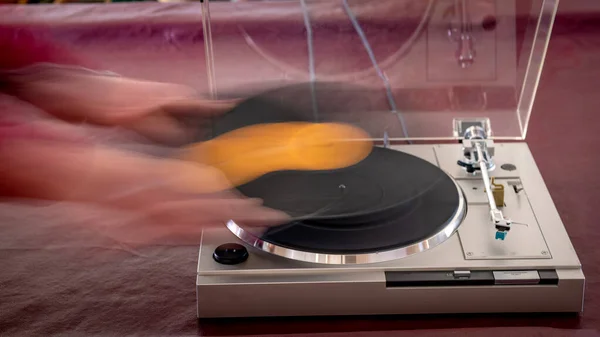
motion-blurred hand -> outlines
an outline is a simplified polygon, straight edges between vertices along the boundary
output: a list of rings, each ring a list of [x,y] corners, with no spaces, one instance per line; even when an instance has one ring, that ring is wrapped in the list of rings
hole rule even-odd
[[[176,237],[186,243],[198,241],[201,230],[208,226],[223,226],[227,220],[232,219],[247,226],[270,226],[286,222],[288,215],[263,207],[259,201],[245,198],[233,192],[229,183],[219,171],[210,167],[173,159],[158,158],[109,148],[72,143],[37,140],[16,140],[5,143],[0,149],[0,156],[6,164],[0,165],[0,175],[4,178],[0,184],[4,194],[15,197],[86,203],[91,203],[115,210],[120,210],[132,215],[131,220],[119,227],[103,228],[103,232],[122,242],[146,244],[160,243],[162,239]]]
[[[102,74],[83,70],[48,66],[29,71],[11,75],[9,79],[12,91],[21,99],[34,105],[54,116],[65,121],[77,123],[86,123],[105,126],[120,126],[134,131],[154,141],[177,145],[190,141],[194,130],[180,121],[182,117],[205,117],[225,112],[234,106],[236,102],[226,101],[211,101],[198,98],[193,89],[182,85],[139,80]]]
[[[14,197],[90,204],[127,213],[129,221],[122,222],[119,227],[101,228],[103,233],[123,242],[144,244],[161,243],[164,238],[175,238],[183,243],[198,242],[202,228],[209,226],[222,226],[231,219],[248,226],[266,226],[284,223],[288,215],[263,207],[258,200],[250,200],[237,194],[221,172],[212,167],[170,158],[161,158],[99,145],[86,137],[85,130],[75,127],[76,123],[122,127],[164,144],[175,145],[188,143],[199,125],[189,126],[181,122],[183,116],[199,119],[230,110],[236,102],[218,102],[199,99],[193,90],[185,86],[137,80],[60,67],[48,67],[10,75],[11,90],[20,98],[42,109],[58,119],[21,125],[14,135],[0,143],[0,195]]]

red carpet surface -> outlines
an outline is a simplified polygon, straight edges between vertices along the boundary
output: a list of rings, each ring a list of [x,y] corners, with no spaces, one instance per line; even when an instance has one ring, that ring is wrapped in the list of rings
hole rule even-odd
[[[527,140],[580,258],[587,278],[585,305],[583,315],[487,315],[327,318],[204,320],[199,323],[195,317],[195,276],[197,253],[197,246],[172,247],[166,246],[130,250],[84,225],[92,222],[99,224],[112,221],[107,214],[88,209],[71,210],[67,218],[64,205],[41,208],[0,204],[0,336],[132,336],[252,335],[337,336],[542,336],[596,336],[600,330],[600,230],[597,210],[600,203],[600,175],[596,172],[600,162],[600,35],[600,3],[593,0],[571,0],[561,5],[534,109]],[[177,51],[189,57],[171,60],[174,64],[147,77],[159,76],[161,72],[174,78],[180,75],[190,84],[199,85],[204,79],[183,76],[186,71],[202,72],[203,61],[191,60],[189,54],[202,55],[201,47],[182,47]],[[160,62],[160,50],[155,50],[139,63]],[[55,8],[46,15],[59,16],[60,9]],[[133,16],[122,12],[122,20],[131,20]],[[0,6],[0,16],[7,14]],[[0,107],[11,107],[2,101]]]

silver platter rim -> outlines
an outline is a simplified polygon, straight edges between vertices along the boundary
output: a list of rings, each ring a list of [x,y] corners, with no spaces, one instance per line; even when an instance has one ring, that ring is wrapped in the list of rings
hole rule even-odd
[[[310,252],[297,250],[280,246],[264,241],[254,234],[242,228],[232,220],[229,220],[226,225],[231,232],[242,241],[247,244],[262,251],[286,258],[298,261],[320,264],[335,265],[354,265],[384,262],[399,259],[431,249],[441,244],[451,237],[456,231],[466,216],[467,210],[467,205],[465,196],[463,191],[454,178],[448,175],[455,185],[459,198],[459,204],[452,218],[449,219],[443,229],[430,237],[420,242],[404,247],[380,252],[359,254],[327,254]]]

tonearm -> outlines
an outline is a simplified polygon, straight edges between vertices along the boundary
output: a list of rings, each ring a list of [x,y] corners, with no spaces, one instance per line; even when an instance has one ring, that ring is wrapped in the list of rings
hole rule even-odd
[[[483,180],[486,195],[489,203],[491,219],[496,229],[496,233],[495,238],[501,240],[505,239],[513,223],[511,220],[506,218],[496,204],[492,191],[490,176],[489,172],[495,170],[495,164],[493,159],[494,153],[494,145],[493,140],[488,139],[487,133],[483,127],[476,125],[467,128],[464,133],[462,142],[463,148],[463,158],[457,162],[460,166],[464,167],[467,172],[476,175],[479,171]]]

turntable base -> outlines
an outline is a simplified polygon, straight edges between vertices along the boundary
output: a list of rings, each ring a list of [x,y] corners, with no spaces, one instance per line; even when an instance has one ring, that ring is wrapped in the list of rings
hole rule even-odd
[[[197,283],[198,317],[307,316],[340,315],[529,312],[578,312],[582,310],[585,279],[576,253],[526,143],[499,143],[495,150],[496,169],[490,173],[498,184],[504,185],[505,195],[503,213],[522,224],[515,224],[504,241],[494,239],[495,228],[490,222],[488,205],[481,178],[469,174],[456,164],[461,148],[459,144],[398,146],[393,148],[416,156],[437,165],[455,179],[465,193],[468,209],[465,219],[454,234],[440,245],[406,257],[386,262],[362,264],[330,264],[301,262],[262,251],[244,243],[227,228],[206,230],[203,234],[199,257]],[[213,255],[222,244],[237,244],[246,255],[236,263],[229,260],[216,260]]]

